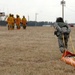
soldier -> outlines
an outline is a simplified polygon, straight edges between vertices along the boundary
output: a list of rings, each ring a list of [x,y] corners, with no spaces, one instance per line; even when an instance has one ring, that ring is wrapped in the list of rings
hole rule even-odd
[[[59,17],[56,19],[55,25],[54,23],[54,27],[56,30],[54,33],[58,38],[59,47],[61,52],[62,53],[66,52],[64,51],[67,50],[68,46],[68,43],[69,35],[71,31],[71,30],[68,24],[66,23],[64,23],[63,18]]]

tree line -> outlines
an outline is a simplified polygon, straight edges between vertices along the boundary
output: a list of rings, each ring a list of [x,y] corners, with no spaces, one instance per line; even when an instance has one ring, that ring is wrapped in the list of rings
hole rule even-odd
[[[27,26],[38,26],[49,25],[53,25],[53,22],[43,21],[38,22],[36,21],[28,21],[27,24]],[[0,21],[0,26],[6,26],[7,24],[7,22],[5,21]]]
[[[35,21],[30,21],[26,24],[29,26],[38,26],[49,25],[53,25],[53,23],[52,22],[42,21],[39,22]]]

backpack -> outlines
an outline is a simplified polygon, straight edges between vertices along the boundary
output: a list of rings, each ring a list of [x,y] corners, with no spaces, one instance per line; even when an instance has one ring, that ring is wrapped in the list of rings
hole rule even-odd
[[[66,23],[63,23],[59,22],[58,24],[62,31],[62,33],[67,34],[68,32],[68,27]]]

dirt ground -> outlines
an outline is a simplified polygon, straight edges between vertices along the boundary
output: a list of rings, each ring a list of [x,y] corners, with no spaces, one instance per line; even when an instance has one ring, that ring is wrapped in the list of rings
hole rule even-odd
[[[62,61],[60,59],[62,55],[59,50],[58,44],[57,37],[53,35],[54,29],[51,27],[27,27],[26,31],[21,28],[20,30],[14,29],[16,30],[7,30],[7,27],[0,27],[0,75],[75,75],[75,67],[68,65]],[[71,31],[71,35],[74,48],[75,46],[75,28],[73,27]],[[72,47],[72,45],[69,39],[69,51],[73,52]]]

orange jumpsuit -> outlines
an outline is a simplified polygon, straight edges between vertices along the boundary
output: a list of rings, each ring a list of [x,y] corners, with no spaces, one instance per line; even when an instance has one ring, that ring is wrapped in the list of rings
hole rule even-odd
[[[12,29],[13,18],[10,16],[7,18],[8,27],[8,31],[10,29]]]
[[[21,29],[20,28],[21,19],[19,17],[15,19],[15,24],[16,22],[17,29]]]
[[[22,18],[22,23],[23,29],[27,29],[26,28],[27,21],[26,18]]]
[[[12,29],[14,29],[15,21],[15,17],[11,17],[13,18]]]

